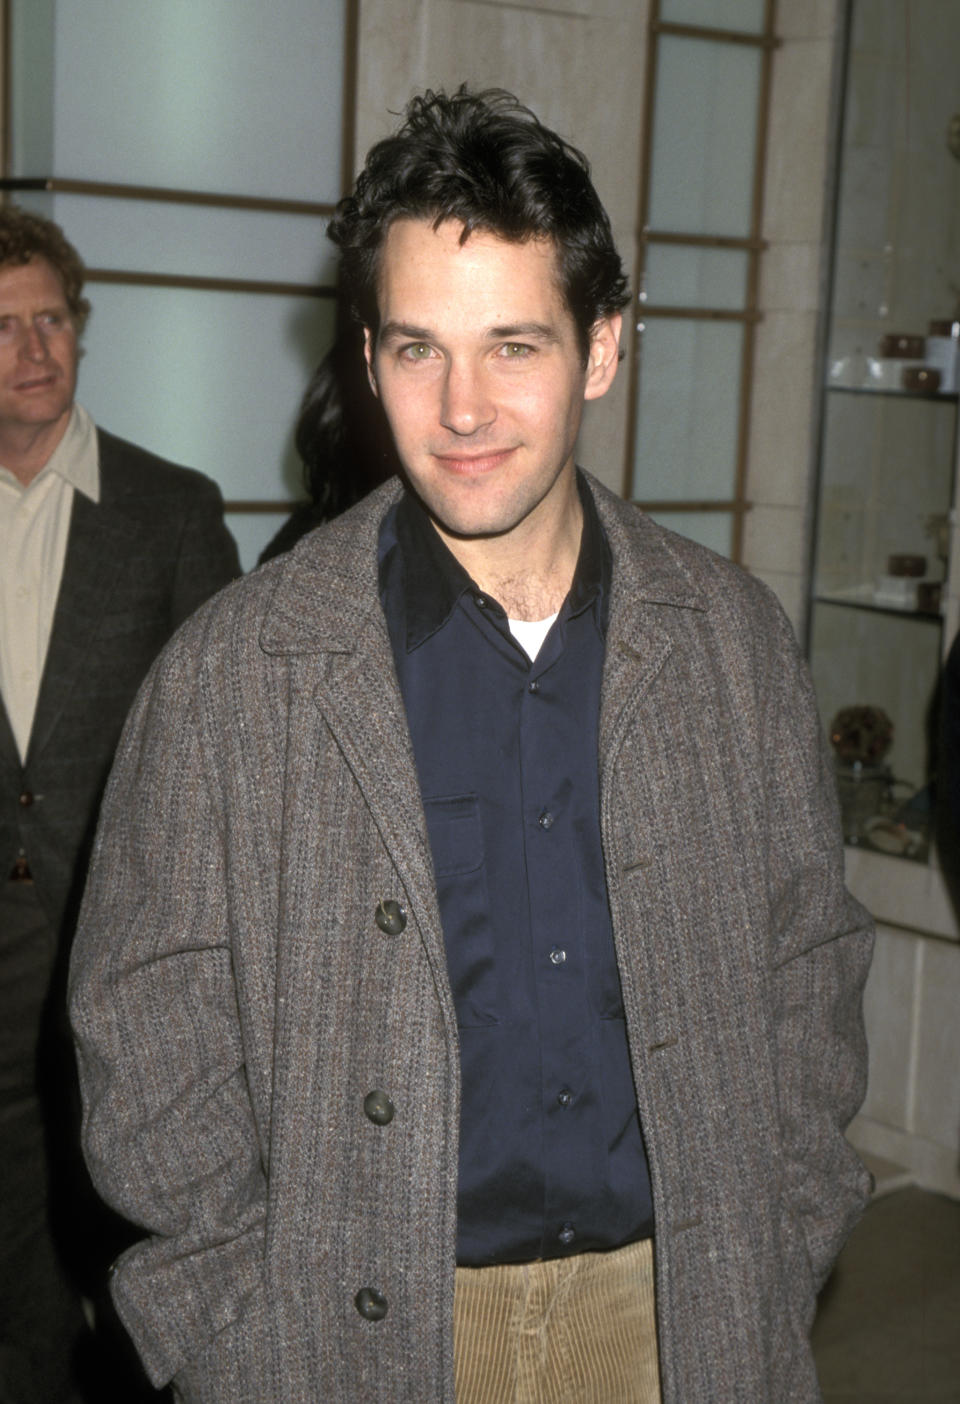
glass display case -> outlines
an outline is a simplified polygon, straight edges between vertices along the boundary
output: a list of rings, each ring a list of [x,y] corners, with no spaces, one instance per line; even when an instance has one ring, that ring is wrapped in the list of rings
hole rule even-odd
[[[879,25],[876,5],[854,0],[849,9],[827,351],[825,357],[809,627],[809,655],[823,720],[831,734],[850,866],[905,905],[932,901],[938,912],[919,923],[934,929],[955,924],[939,882],[934,840],[938,713],[942,661],[957,623],[956,588],[951,583],[958,453],[958,354],[960,350],[960,225],[955,217],[960,191],[960,164],[949,143],[950,127],[957,101],[952,64],[934,62],[938,48],[947,54],[960,50],[960,5],[953,20],[956,42],[944,42],[942,8],[935,18],[921,5],[891,6]],[[868,855],[910,860],[922,873],[880,878]],[[937,34],[922,29],[927,17],[937,22]]]

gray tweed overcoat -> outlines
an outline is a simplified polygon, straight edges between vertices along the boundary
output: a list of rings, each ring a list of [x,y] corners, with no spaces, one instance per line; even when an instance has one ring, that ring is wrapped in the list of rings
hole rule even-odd
[[[452,1324],[459,1090],[457,1030],[414,763],[376,583],[376,535],[395,483],[201,609],[179,632],[151,672],[129,721],[110,783],[72,971],[72,1009],[85,1094],[85,1152],[102,1195],[149,1233],[114,1267],[113,1296],[155,1382],[174,1377],[181,1399],[216,1404],[452,1402]],[[844,890],[836,806],[811,691],[791,630],[768,590],[735,567],[661,528],[590,480],[615,559],[599,741],[603,847],[634,1070],[655,1195],[658,1322],[665,1404],[778,1404],[819,1399],[807,1338],[817,1290],[866,1198],[868,1177],[841,1135],[862,1097],[866,1067],[860,1000],[872,943],[868,918]],[[370,1091],[386,1091],[397,1113],[385,1126],[364,1114]],[[364,1287],[386,1299],[382,1320],[360,1313]],[[384,922],[382,902],[398,902],[406,921]]]

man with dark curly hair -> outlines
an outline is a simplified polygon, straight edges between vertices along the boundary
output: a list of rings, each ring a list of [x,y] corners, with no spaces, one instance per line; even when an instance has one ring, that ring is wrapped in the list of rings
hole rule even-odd
[[[101,1193],[149,1233],[116,1263],[113,1296],[153,1379],[203,1403],[615,1404],[814,1401],[819,1395],[807,1338],[818,1286],[864,1202],[868,1177],[841,1133],[863,1094],[865,1054],[859,1001],[871,946],[869,919],[844,890],[837,809],[811,689],[789,625],[768,590],[736,567],[657,525],[574,464],[581,413],[614,383],[627,282],[584,158],[506,92],[419,95],[397,133],[378,144],[329,227],[403,474],[202,610],[166,651],[134,710],[105,808],[73,969],[72,1010],[87,1109],[85,1152]]]
[[[82,260],[55,222],[9,205],[0,209],[0,1057],[0,1399],[48,1404],[75,1396],[76,1359],[85,1328],[77,1282],[63,1261],[91,1221],[73,1197],[81,1170],[76,1119],[72,1117],[74,1074],[63,1014],[65,966],[99,800],[126,712],[153,658],[179,622],[239,570],[235,546],[224,524],[219,491],[206,477],[168,463],[99,429],[75,399],[80,340],[89,312]]]

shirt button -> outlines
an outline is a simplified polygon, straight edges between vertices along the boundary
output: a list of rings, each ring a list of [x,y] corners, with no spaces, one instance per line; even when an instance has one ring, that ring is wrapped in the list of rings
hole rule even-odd
[[[576,1239],[576,1232],[573,1224],[569,1222],[565,1222],[562,1226],[558,1234],[558,1239],[563,1246],[568,1246]]]
[[[476,607],[482,610],[486,608],[488,601],[483,595],[477,595],[475,598]]]
[[[549,960],[556,966],[562,965],[567,960],[567,954],[564,949],[557,947],[553,947],[549,953]]]
[[[545,830],[549,830],[555,822],[554,817],[550,812],[545,810],[540,815],[538,821],[540,827]]]
[[[567,1088],[563,1088],[557,1095],[557,1101],[561,1107],[567,1108],[571,1103],[574,1097],[571,1090]]]

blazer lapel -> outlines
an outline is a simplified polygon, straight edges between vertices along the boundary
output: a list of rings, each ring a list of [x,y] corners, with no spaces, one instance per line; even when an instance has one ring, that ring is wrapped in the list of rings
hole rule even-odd
[[[101,617],[137,535],[136,527],[102,500],[97,505],[78,491],[74,497],[65,562],[29,745],[28,759],[33,760],[49,742],[65,703],[76,684]]]
[[[20,757],[5,705],[0,696],[0,768],[11,771],[15,770],[19,772],[21,765]]]

